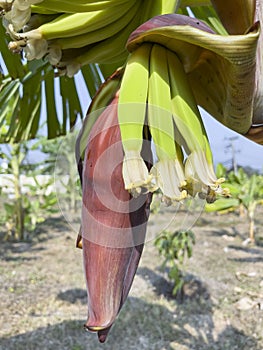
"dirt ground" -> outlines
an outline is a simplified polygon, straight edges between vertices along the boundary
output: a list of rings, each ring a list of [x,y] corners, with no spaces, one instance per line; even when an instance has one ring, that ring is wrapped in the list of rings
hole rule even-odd
[[[86,332],[83,328],[87,313],[85,283],[83,275],[81,250],[75,248],[76,233],[68,225],[63,216],[53,216],[40,226],[32,240],[24,243],[0,243],[1,258],[0,267],[0,350],[86,350],[103,349],[107,350],[134,349],[167,350],[205,350],[263,350],[263,210],[257,212],[256,229],[257,242],[254,246],[242,244],[248,235],[248,225],[245,218],[241,218],[236,214],[225,215],[207,214],[200,210],[188,211],[180,210],[175,213],[174,209],[162,207],[158,214],[151,215],[148,230],[148,239],[130,295],[111,331],[105,344],[99,344],[96,335]],[[187,229],[194,223],[192,229],[196,236],[193,257],[185,263],[185,277],[186,281],[181,298],[174,298],[171,294],[172,287],[165,273],[159,269],[162,261],[151,239],[164,228],[175,229],[183,222]]]

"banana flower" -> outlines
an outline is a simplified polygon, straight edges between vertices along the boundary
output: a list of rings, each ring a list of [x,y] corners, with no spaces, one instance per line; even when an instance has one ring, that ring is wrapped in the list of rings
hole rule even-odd
[[[88,318],[84,327],[88,330],[98,333],[99,342],[104,342],[111,327],[128,295],[143,249],[147,222],[149,214],[149,207],[151,200],[151,194],[142,194],[136,198],[132,198],[128,191],[124,189],[122,174],[122,166],[123,152],[117,115],[118,92],[102,111],[92,113],[94,106],[98,106],[98,100],[104,100],[104,90],[112,94],[112,90],[107,88],[109,84],[112,89],[112,83],[118,85],[118,79],[112,79],[105,83],[93,101],[87,116],[88,123],[84,125],[77,143],[77,148],[76,152],[82,186],[82,208],[81,231],[76,244],[82,247],[88,299]]]

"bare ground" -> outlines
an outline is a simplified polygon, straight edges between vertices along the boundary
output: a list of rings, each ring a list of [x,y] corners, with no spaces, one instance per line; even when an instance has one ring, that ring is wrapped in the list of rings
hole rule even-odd
[[[263,211],[257,213],[257,244],[253,246],[241,244],[247,237],[248,225],[245,219],[235,214],[221,216],[203,213],[200,217],[198,213],[191,214],[187,220],[195,222],[193,229],[197,241],[194,247],[193,257],[185,263],[185,275],[186,281],[181,298],[174,298],[171,294],[172,287],[165,273],[160,270],[161,260],[151,238],[168,224],[174,216],[173,210],[161,208],[159,213],[151,216],[148,231],[149,236],[130,295],[104,345],[99,344],[96,335],[84,331],[83,326],[87,315],[85,284],[82,267],[82,255],[80,250],[75,248],[76,233],[68,226],[63,217],[55,216],[49,219],[38,228],[38,232],[31,241],[24,243],[1,243],[0,284],[0,350],[58,349],[73,350],[95,349],[117,350],[121,349],[182,350],[213,350],[263,350]],[[176,221],[170,225],[169,229],[173,229],[186,218],[187,212],[181,211],[176,214]]]

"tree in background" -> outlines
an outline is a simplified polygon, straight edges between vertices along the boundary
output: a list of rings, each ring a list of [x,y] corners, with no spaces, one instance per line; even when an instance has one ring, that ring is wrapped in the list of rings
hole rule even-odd
[[[5,173],[0,176],[8,189],[6,196],[2,186],[2,201],[3,209],[1,212],[1,222],[5,224],[6,232],[5,239],[23,240],[29,238],[31,232],[35,230],[37,224],[43,222],[48,214],[57,210],[53,207],[57,201],[55,192],[49,189],[53,186],[53,177],[49,177],[43,181],[39,181],[39,175],[45,174],[45,166],[41,163],[36,163],[30,164],[26,161],[30,150],[34,149],[34,146],[29,147],[28,142],[24,141],[19,143],[13,143],[9,144],[10,151],[1,153],[1,158],[5,160],[6,168]],[[26,182],[22,180],[22,177],[27,178]]]
[[[184,278],[183,266],[185,257],[191,258],[193,251],[193,246],[195,243],[195,237],[194,233],[190,230],[186,231],[182,230],[171,232],[166,230],[158,237],[157,237],[154,243],[158,249],[159,253],[164,259],[161,267],[168,270],[168,278],[173,282],[172,295],[176,296],[181,293],[185,281]]]

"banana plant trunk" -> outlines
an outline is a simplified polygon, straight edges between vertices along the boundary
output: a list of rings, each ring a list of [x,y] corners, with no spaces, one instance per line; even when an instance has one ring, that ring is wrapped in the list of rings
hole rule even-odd
[[[255,231],[254,233],[255,228],[255,224],[254,215],[256,207],[256,202],[252,202],[249,206],[248,208],[249,226],[249,238],[251,243],[254,244],[255,242]]]
[[[20,173],[20,166],[21,148],[20,144],[14,144],[13,146],[11,164],[12,169],[14,177],[14,193],[15,197],[14,210],[15,221],[14,234],[16,240],[23,240],[24,238],[24,210],[23,206],[21,186]]]

